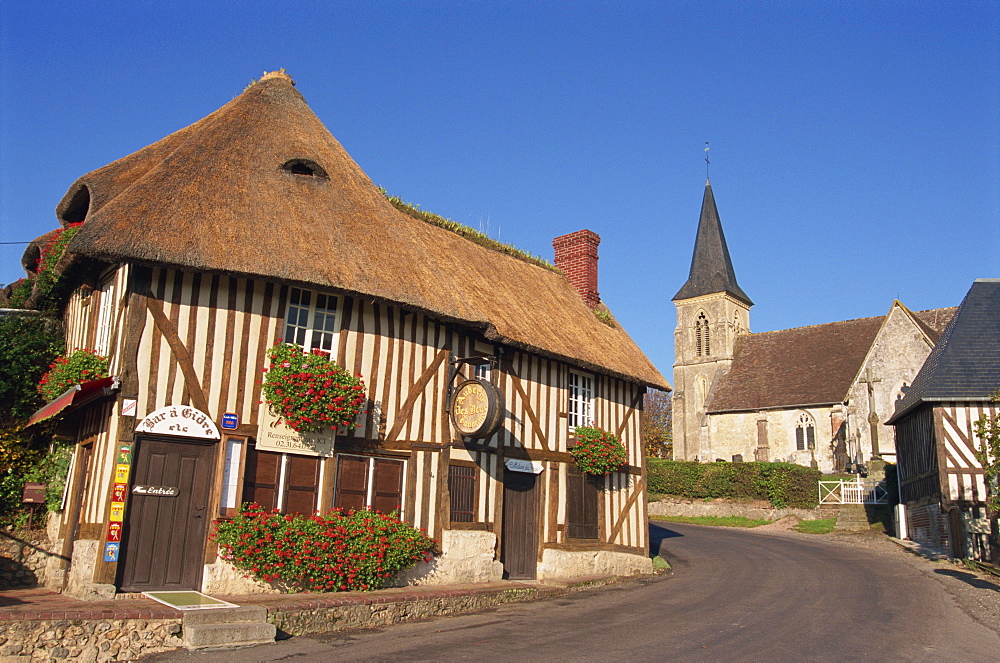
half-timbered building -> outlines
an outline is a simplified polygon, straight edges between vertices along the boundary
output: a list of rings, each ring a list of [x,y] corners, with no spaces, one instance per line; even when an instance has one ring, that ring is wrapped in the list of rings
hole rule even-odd
[[[987,487],[982,464],[976,454],[983,447],[975,432],[975,422],[982,417],[1000,417],[1000,405],[993,397],[1000,386],[1000,279],[981,279],[975,281],[938,344],[929,356],[888,422],[894,427],[901,503],[905,505],[908,537],[945,551],[953,557],[970,557],[988,561],[1000,551],[990,552],[990,539],[997,545],[996,519],[991,524],[986,508]]]
[[[556,239],[556,269],[482,245],[395,208],[311,111],[287,74],[273,72],[209,116],[140,150],[78,179],[56,209],[61,225],[81,223],[57,269],[75,286],[64,309],[68,348],[89,347],[109,356],[117,390],[84,406],[66,402],[43,413],[70,421],[77,448],[58,536],[68,565],[67,590],[81,595],[153,589],[188,588],[233,593],[251,589],[217,554],[210,537],[212,523],[252,501],[285,513],[368,507],[395,512],[438,539],[437,559],[410,574],[417,581],[483,581],[590,573],[632,573],[648,570],[645,486],[639,413],[646,388],[670,389],[661,375],[605,309],[596,292],[597,236],[586,229]],[[281,425],[262,399],[261,379],[267,349],[277,340],[322,349],[366,382],[367,407],[354,428],[304,437]],[[572,461],[573,428],[586,423],[617,433],[628,450],[628,467],[599,478],[581,474]],[[493,384],[501,398],[499,426],[485,435],[463,434],[449,415],[450,398],[463,379]],[[30,268],[39,249],[34,244],[25,255]]]

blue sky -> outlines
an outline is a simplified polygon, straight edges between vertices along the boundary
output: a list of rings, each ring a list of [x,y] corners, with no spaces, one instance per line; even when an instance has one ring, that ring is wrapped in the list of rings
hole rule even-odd
[[[975,277],[1000,277],[1000,4],[993,2],[527,2],[430,1],[382,2],[45,1],[0,3],[0,242],[27,241],[57,226],[53,208],[76,178],[188,125],[227,102],[264,71],[285,67],[319,117],[372,179],[391,193],[549,259],[553,237],[587,227],[601,235],[599,292],[612,311],[670,381],[675,315],[671,299],[687,277],[705,178],[704,145],[709,140],[713,187],[740,285],[753,300],[751,329],[762,331],[884,314],[895,297],[915,310],[959,304]],[[19,279],[22,245],[0,245],[0,284]]]

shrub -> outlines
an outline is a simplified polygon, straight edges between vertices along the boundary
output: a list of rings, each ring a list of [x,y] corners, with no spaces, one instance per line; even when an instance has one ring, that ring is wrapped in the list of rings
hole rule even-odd
[[[41,249],[36,265],[34,283],[34,288],[36,292],[36,306],[40,309],[54,308],[61,296],[66,282],[63,277],[55,273],[55,268],[69,243],[82,226],[82,221],[57,229],[47,243]]]
[[[582,472],[594,475],[603,475],[618,470],[628,462],[627,452],[619,438],[613,434],[598,428],[581,426],[575,428],[574,433],[577,439],[576,444],[569,452]]]
[[[37,383],[50,365],[63,349],[63,338],[59,322],[52,318],[35,315],[8,315],[0,318],[0,426],[6,426],[25,421],[43,404],[37,390]]]
[[[58,358],[49,366],[50,370],[42,376],[38,384],[38,391],[45,401],[49,402],[61,395],[73,385],[95,380],[108,376],[109,366],[109,360],[90,349],[78,349],[73,352]]]
[[[365,386],[359,374],[352,375],[329,359],[329,353],[317,350],[308,353],[298,346],[279,341],[267,351],[271,366],[265,369],[266,375],[263,385],[264,396],[267,403],[274,407],[284,423],[294,430],[301,432],[320,432],[329,427],[336,428],[340,426],[355,427],[354,421],[365,402]]]
[[[419,561],[428,559],[435,542],[424,533],[401,521],[395,516],[372,511],[342,511],[337,509],[325,515],[284,515],[267,511],[257,504],[248,504],[233,520],[217,523],[215,536],[223,558],[258,580],[276,582],[293,591],[319,591],[372,590],[380,588],[394,576]]]
[[[652,492],[697,499],[722,497],[740,500],[765,500],[775,507],[789,507],[808,508],[815,507],[818,502],[817,483],[821,475],[818,470],[787,463],[766,463],[756,462],[734,463],[705,463],[650,459],[647,466],[648,490]]]

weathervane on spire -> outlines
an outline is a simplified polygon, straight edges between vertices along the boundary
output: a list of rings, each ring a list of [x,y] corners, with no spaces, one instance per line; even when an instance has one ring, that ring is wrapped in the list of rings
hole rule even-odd
[[[710,162],[708,156],[709,149],[710,149],[708,140],[706,141],[704,150],[705,154],[706,170],[706,179],[709,179],[709,168]]]

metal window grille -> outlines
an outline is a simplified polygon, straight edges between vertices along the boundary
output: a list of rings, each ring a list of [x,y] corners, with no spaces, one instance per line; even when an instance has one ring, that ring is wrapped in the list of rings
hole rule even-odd
[[[474,467],[451,465],[449,469],[449,482],[451,522],[474,522],[475,516],[476,476],[478,470]]]
[[[568,424],[572,428],[591,425],[593,421],[592,411],[593,407],[593,378],[589,376],[570,371],[569,378]]]
[[[284,339],[286,343],[294,343],[308,350],[318,349],[333,353],[334,349],[336,322],[337,297],[313,292],[292,287],[286,317],[285,335]]]

